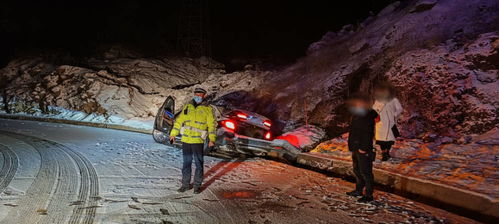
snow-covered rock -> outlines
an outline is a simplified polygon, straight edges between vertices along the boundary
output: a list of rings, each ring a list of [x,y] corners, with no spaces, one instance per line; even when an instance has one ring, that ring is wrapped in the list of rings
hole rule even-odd
[[[92,59],[82,62],[80,66],[68,65],[58,65],[45,58],[28,58],[12,60],[6,67],[0,70],[0,76],[2,80],[2,102],[1,109],[12,113],[65,115],[83,120],[88,116],[101,116],[106,120],[140,120],[150,124],[158,109],[168,95],[174,96],[177,100],[177,108],[181,107],[184,103],[191,99],[194,88],[199,87],[207,89],[213,100],[232,92],[241,90],[252,91],[260,82],[258,76],[249,71],[225,74],[222,64],[204,57],[198,59],[184,58],[167,58],[157,59],[135,58],[122,58],[113,56],[126,54],[122,52],[113,54],[100,59]],[[80,112],[88,115],[80,116]]]
[[[404,102],[406,111],[400,120],[406,137],[415,137],[425,131],[431,130],[440,134],[444,133],[451,136],[460,134],[483,133],[495,127],[499,120],[498,114],[499,102],[497,98],[499,94],[499,48],[494,47],[493,43],[499,39],[499,32],[482,34],[475,40],[460,47],[456,47],[456,42],[451,42],[434,47],[428,50],[420,50],[410,51],[396,59],[391,68],[385,73],[389,80],[399,87],[399,98]]]
[[[415,13],[424,11],[429,10],[434,7],[435,3],[436,5],[438,1],[436,0],[419,0],[410,11],[411,13]]]
[[[349,116],[343,105],[349,94],[359,91],[370,92],[377,81],[387,79],[395,83],[400,91],[398,96],[406,110],[401,120],[401,131],[409,137],[422,136],[427,133],[456,138],[463,134],[486,132],[497,125],[498,67],[499,60],[497,53],[499,22],[499,2],[484,0],[448,0],[432,1],[423,0],[392,3],[377,15],[367,19],[358,27],[346,26],[337,32],[328,32],[322,39],[309,47],[307,56],[269,77],[258,90],[256,96],[267,100],[267,108],[256,107],[255,109],[268,116],[294,122],[314,124],[327,129],[330,135],[337,135],[345,132]]]

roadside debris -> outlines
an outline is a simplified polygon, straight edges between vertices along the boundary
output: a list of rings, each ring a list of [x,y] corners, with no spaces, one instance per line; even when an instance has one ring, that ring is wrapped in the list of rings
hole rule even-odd
[[[37,209],[36,212],[40,215],[47,215],[48,213],[46,209]]]

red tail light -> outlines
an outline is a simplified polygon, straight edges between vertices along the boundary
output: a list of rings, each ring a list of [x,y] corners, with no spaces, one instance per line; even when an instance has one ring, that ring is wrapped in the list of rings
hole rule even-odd
[[[272,136],[271,133],[272,132],[267,132],[264,137],[266,138],[264,139],[270,140]]]
[[[268,127],[272,127],[270,126],[272,125],[270,121],[266,120],[268,121],[264,121],[263,124]]]
[[[225,121],[224,120],[223,125],[227,128],[233,130],[237,129],[236,128],[236,126],[234,122],[229,120]]]
[[[245,114],[243,113],[237,113],[237,115],[235,115],[239,118],[246,119],[249,117]]]

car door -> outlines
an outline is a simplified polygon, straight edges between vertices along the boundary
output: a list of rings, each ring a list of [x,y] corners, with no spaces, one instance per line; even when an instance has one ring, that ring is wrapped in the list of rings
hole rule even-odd
[[[153,137],[156,142],[163,143],[167,143],[167,140],[174,123],[175,111],[175,101],[172,96],[168,96],[160,108],[159,108],[155,118],[153,134]]]

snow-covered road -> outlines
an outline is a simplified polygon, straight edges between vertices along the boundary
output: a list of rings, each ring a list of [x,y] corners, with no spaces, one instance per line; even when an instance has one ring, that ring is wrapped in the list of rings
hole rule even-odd
[[[205,189],[201,194],[177,193],[180,178],[181,152],[177,149],[155,143],[150,135],[121,131],[69,125],[27,121],[0,120],[0,223],[218,223],[359,223],[372,222],[447,223],[473,223],[473,221],[448,212],[384,192],[376,192],[377,202],[372,205],[355,204],[355,200],[344,195],[354,185],[341,179],[280,163],[261,159],[223,159],[205,157]]]

